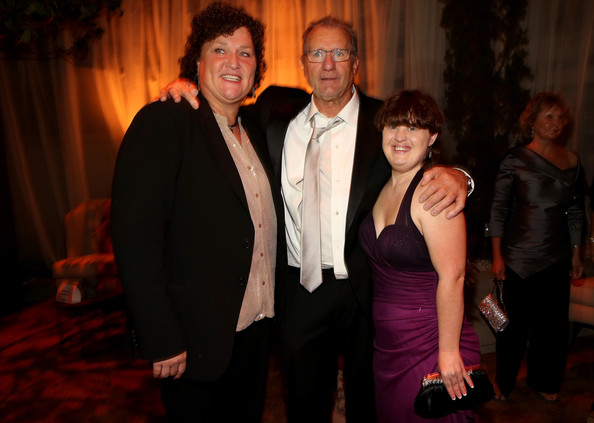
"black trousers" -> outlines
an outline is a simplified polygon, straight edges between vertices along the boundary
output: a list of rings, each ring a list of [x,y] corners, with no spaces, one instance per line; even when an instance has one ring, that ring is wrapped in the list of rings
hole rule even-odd
[[[523,279],[506,266],[506,279],[503,284],[505,305],[510,322],[506,329],[497,335],[496,344],[496,381],[503,395],[508,395],[514,389],[519,369],[524,356],[527,350],[527,384],[537,392],[558,393],[563,379],[567,355],[569,294],[570,290],[569,271],[570,265],[565,261],[551,266],[527,278]]]
[[[336,388],[339,356],[343,356],[344,364],[343,374],[344,378],[347,422],[352,423],[362,422],[370,423],[375,421],[375,410],[372,369],[373,334],[371,322],[364,315],[353,293],[348,280],[336,280],[331,270],[324,270],[324,283],[311,294],[301,286],[299,280],[299,269],[290,268],[288,283],[299,285],[290,287],[297,293],[287,300],[287,308],[282,317],[281,326],[281,334],[286,360],[285,365],[288,395],[288,422],[293,423],[330,423],[334,401],[334,393]]]
[[[224,374],[217,380],[212,382],[201,382],[183,378],[176,380],[169,378],[161,381],[161,396],[169,422],[181,423],[240,422],[260,423],[264,406],[266,381],[270,346],[271,324],[270,319],[264,319],[254,323],[244,330],[237,333],[230,363]]]

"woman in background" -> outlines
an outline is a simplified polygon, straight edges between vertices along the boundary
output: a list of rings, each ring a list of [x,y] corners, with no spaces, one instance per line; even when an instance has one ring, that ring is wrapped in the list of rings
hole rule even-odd
[[[521,128],[530,139],[529,145],[512,148],[503,159],[496,179],[489,226],[492,243],[492,275],[498,280],[503,280],[503,298],[510,322],[506,329],[497,336],[496,346],[497,366],[496,381],[498,389],[496,399],[505,402],[514,388],[519,369],[528,345],[527,364],[528,368],[527,383],[545,400],[551,402],[557,401],[565,369],[570,279],[580,278],[583,270],[579,248],[581,242],[584,207],[584,173],[577,154],[559,144],[560,135],[569,121],[569,108],[561,96],[548,92],[541,92],[532,98],[520,118]]]
[[[461,214],[450,220],[441,215],[434,217],[424,211],[418,199],[420,191],[418,185],[443,122],[443,117],[436,103],[430,96],[419,91],[403,91],[387,99],[376,117],[376,125],[383,135],[383,151],[392,169],[391,177],[383,188],[371,212],[360,227],[360,241],[370,262],[373,287],[373,318],[376,334],[373,367],[375,383],[377,416],[380,423],[395,422],[423,422],[428,421],[414,414],[414,400],[424,375],[440,371],[446,387],[453,400],[466,394],[465,380],[472,387],[472,382],[464,367],[480,364],[479,340],[470,323],[464,316],[464,288],[466,257],[465,215]],[[474,420],[474,413],[468,409],[432,421],[445,422],[468,422]]]

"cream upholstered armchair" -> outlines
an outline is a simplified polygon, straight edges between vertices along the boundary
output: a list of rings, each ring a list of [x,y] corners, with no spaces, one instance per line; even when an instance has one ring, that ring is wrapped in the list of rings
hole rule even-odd
[[[52,272],[57,284],[58,290],[56,299],[60,302],[77,303],[84,299],[96,297],[107,292],[112,293],[119,289],[119,285],[112,247],[109,228],[110,206],[112,201],[108,198],[90,200],[80,204],[72,210],[68,212],[65,218],[65,239],[67,258],[53,263]]]
[[[594,266],[593,257],[588,257],[584,263],[584,269],[586,277],[572,282],[570,293],[569,321],[580,326],[594,327]]]

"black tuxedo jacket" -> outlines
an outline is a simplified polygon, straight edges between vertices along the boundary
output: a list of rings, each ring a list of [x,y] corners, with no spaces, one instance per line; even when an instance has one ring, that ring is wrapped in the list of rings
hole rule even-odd
[[[114,177],[111,221],[114,250],[132,321],[141,351],[146,358],[153,361],[169,358],[187,350],[187,367],[184,377],[204,381],[216,380],[227,367],[232,350],[238,318],[250,270],[254,235],[254,230],[240,176],[207,101],[201,95],[199,110],[194,110],[185,102],[178,104],[171,101],[150,103],[138,113],[127,131],[119,151]],[[277,269],[286,269],[285,235],[283,229],[283,206],[259,127],[243,118],[242,123],[269,177],[279,223],[278,228],[279,251]]]
[[[357,127],[355,154],[347,213],[345,247],[344,253],[350,281],[355,295],[367,315],[371,317],[371,285],[369,277],[369,269],[366,258],[358,243],[358,232],[360,224],[372,208],[382,187],[390,176],[390,167],[383,153],[381,135],[374,125],[375,115],[382,103],[359,92],[360,104]],[[289,122],[311,101],[312,96],[299,89],[271,86],[260,95],[255,105],[250,107],[249,111],[265,131],[269,154],[277,182],[280,186],[281,160],[284,141]],[[295,286],[280,285],[277,289],[276,303],[278,316],[282,319],[283,307]]]

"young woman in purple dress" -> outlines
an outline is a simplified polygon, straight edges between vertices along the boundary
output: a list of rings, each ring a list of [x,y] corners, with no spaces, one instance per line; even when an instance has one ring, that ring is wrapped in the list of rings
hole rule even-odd
[[[467,394],[466,382],[472,387],[472,382],[464,367],[480,364],[480,350],[478,338],[464,314],[464,288],[466,257],[466,240],[465,219],[463,213],[449,220],[444,216],[432,216],[424,211],[420,202],[418,185],[443,122],[443,117],[435,101],[427,94],[417,91],[403,91],[387,99],[377,115],[376,124],[383,134],[383,150],[393,172],[380,193],[372,211],[360,226],[360,240],[371,266],[373,286],[373,319],[376,332],[374,359],[374,372],[377,414],[379,423],[428,421],[415,414],[413,404],[424,375],[439,371],[453,401]],[[475,417],[473,411],[467,410],[433,420],[441,422],[472,422]]]

